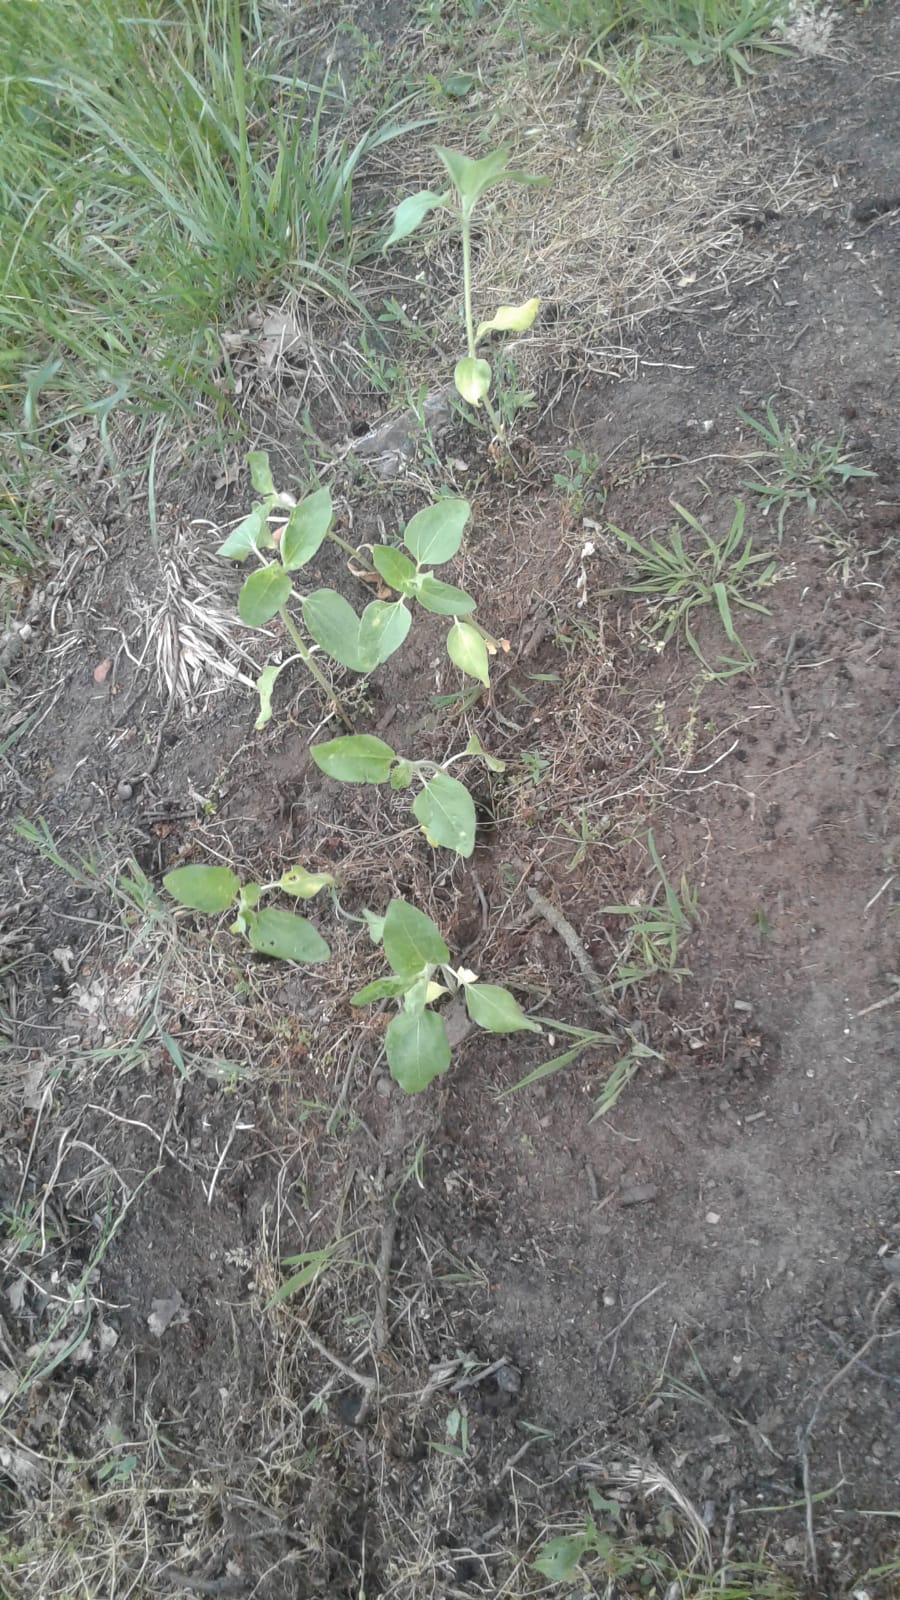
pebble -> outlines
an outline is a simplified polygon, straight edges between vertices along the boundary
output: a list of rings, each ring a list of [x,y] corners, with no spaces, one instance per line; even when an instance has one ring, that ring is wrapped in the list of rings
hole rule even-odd
[[[631,1206],[646,1203],[656,1199],[659,1193],[658,1186],[651,1184],[629,1186],[622,1190],[619,1197],[619,1203],[623,1206]]]
[[[375,1080],[374,1087],[375,1091],[380,1097],[385,1098],[389,1097],[392,1091],[392,1083],[390,1077],[386,1075],[381,1075]]]
[[[129,801],[133,796],[134,791],[132,783],[122,779],[117,785],[116,790],[116,795],[119,800],[124,801]]]

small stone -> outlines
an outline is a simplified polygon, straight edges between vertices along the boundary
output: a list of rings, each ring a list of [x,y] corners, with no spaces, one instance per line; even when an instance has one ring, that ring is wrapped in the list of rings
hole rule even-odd
[[[705,1219],[708,1225],[717,1225],[720,1220],[720,1215],[713,1211],[707,1211]]]
[[[381,1075],[375,1080],[374,1087],[376,1093],[381,1097],[385,1099],[389,1097],[391,1093],[391,1079],[386,1075]]]
[[[621,1206],[632,1206],[650,1202],[656,1199],[659,1192],[657,1186],[652,1184],[628,1186],[622,1190],[619,1199]]]
[[[27,623],[22,623],[18,629],[19,637],[22,641],[27,642],[32,639],[34,630],[31,625]]]
[[[116,795],[119,800],[124,801],[130,800],[133,796],[134,790],[132,784],[126,780],[122,780],[117,784],[116,791]]]

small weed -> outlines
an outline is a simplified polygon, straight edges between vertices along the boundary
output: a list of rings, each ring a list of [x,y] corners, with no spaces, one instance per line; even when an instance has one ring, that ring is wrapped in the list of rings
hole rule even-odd
[[[564,493],[570,517],[575,520],[582,518],[589,500],[598,499],[601,503],[605,497],[602,490],[592,490],[591,486],[599,470],[600,458],[597,452],[587,452],[580,448],[569,448],[563,454],[568,465],[567,470],[554,474],[553,483]]]
[[[768,615],[768,607],[751,597],[773,584],[776,568],[770,552],[754,553],[752,536],[744,532],[746,504],[738,498],[730,529],[720,540],[711,536],[691,513],[673,501],[678,516],[703,542],[698,550],[686,548],[680,527],[672,526],[668,546],[654,537],[645,545],[615,526],[612,530],[638,562],[639,575],[635,582],[623,586],[624,592],[648,596],[651,601],[650,633],[659,636],[659,650],[676,635],[681,635],[713,679],[725,678],[752,668],[755,663],[741,642],[734,625],[733,612],[736,607]],[[694,634],[695,612],[713,606],[729,642],[742,652],[741,659],[723,658],[714,667],[706,660]]]
[[[766,405],[764,422],[741,411],[738,416],[759,436],[766,448],[761,454],[773,463],[774,471],[769,478],[757,472],[758,481],[746,482],[741,486],[760,497],[764,516],[776,509],[779,541],[783,538],[785,517],[792,505],[803,505],[809,513],[814,513],[822,499],[836,503],[836,491],[854,479],[876,477],[871,470],[854,464],[843,448],[843,439],[832,445],[820,439],[806,446],[799,434],[779,424],[770,401]]]
[[[559,826],[570,838],[577,841],[577,846],[572,856],[565,866],[566,873],[570,873],[583,863],[589,849],[603,840],[604,824],[596,825],[591,822],[586,805],[582,804],[579,809],[577,826],[567,819],[561,819]]]
[[[787,0],[527,0],[526,16],[538,33],[554,41],[572,39],[585,42],[589,53],[584,65],[597,65],[592,58],[595,51],[601,64],[608,44],[636,38],[663,52],[684,56],[693,67],[722,65],[730,70],[736,85],[754,71],[749,52],[756,50],[784,54],[784,47],[771,38],[771,30],[788,12]]]
[[[691,890],[683,874],[677,890],[668,880],[656,847],[652,832],[647,833],[647,847],[662,890],[662,903],[656,903],[655,896],[649,901],[601,907],[603,915],[625,917],[626,936],[625,947],[616,963],[611,986],[614,991],[622,992],[649,978],[661,975],[676,978],[686,975],[686,970],[677,966],[680,944],[698,921],[696,892]]]

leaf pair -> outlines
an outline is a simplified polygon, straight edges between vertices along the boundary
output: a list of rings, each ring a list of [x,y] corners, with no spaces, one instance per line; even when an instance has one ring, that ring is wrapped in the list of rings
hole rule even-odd
[[[238,901],[237,916],[231,930],[243,935],[254,950],[269,956],[311,964],[325,961],[331,956],[328,945],[308,919],[276,907],[258,908],[259,899],[266,890],[256,883],[241,884],[236,874],[229,868],[191,865],[174,869],[163,877],[164,887],[180,905],[211,915],[221,914]],[[275,884],[267,885],[266,889],[278,889],[294,898],[309,899],[326,887],[332,887],[335,881],[329,873],[313,874],[298,864],[287,869]]]
[[[374,942],[380,942],[392,974],[368,984],[352,997],[351,1004],[359,1006],[390,998],[400,1002],[403,1008],[391,1019],[385,1034],[385,1047],[392,1076],[405,1093],[419,1092],[450,1066],[451,1049],[442,1017],[427,1007],[448,992],[446,985],[432,981],[432,973],[449,963],[449,951],[433,920],[402,899],[391,900],[383,919],[369,913],[367,918]],[[540,1026],[527,1018],[512,995],[500,986],[478,983],[471,974],[466,974],[465,995],[469,1019],[490,1032],[541,1031]]]
[[[326,775],[343,782],[380,784],[388,781],[397,789],[407,787],[419,774],[419,764],[403,760],[386,742],[373,735],[349,735],[310,747],[313,760]],[[464,857],[469,857],[474,849],[476,822],[474,803],[465,786],[439,768],[425,782],[413,801],[412,809],[430,844],[454,850]]]
[[[508,147],[500,146],[485,157],[473,159],[460,152],[436,145],[435,153],[450,178],[452,189],[441,193],[425,190],[407,197],[395,209],[391,231],[385,242],[385,249],[414,232],[433,210],[448,206],[455,192],[461,210],[467,215],[490,186],[502,181],[535,182],[541,181],[521,171],[507,167]]]

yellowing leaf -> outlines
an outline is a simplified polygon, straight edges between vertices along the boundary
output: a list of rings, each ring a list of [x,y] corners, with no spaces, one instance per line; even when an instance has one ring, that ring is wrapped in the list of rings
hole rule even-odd
[[[534,297],[518,306],[500,306],[491,320],[479,323],[476,334],[476,344],[488,333],[494,331],[525,331],[533,324],[540,305],[540,297]]]

